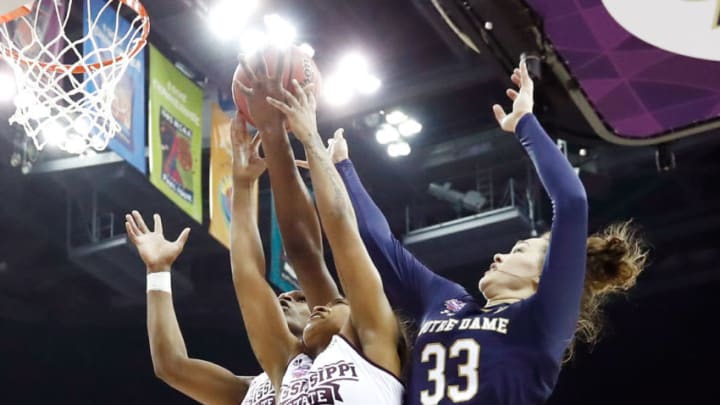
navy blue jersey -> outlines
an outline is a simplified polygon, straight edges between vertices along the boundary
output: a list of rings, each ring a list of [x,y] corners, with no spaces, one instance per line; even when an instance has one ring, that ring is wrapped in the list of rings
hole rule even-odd
[[[570,164],[543,130],[533,114],[528,114],[519,121],[516,133],[530,157],[553,204],[551,238],[537,292],[529,298],[513,304],[485,308],[461,286],[433,273],[404,248],[392,234],[385,218],[364,189],[350,161],[339,162],[337,166],[350,194],[357,216],[362,237],[373,260],[381,273],[386,293],[392,305],[413,317],[417,322],[419,330],[413,350],[406,394],[407,404],[541,404],[550,396],[559,374],[564,353],[574,334],[578,318],[585,272],[587,225],[587,200],[583,186]]]

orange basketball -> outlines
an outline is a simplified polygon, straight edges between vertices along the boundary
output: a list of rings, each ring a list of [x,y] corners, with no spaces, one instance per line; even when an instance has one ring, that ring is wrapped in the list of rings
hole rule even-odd
[[[295,78],[303,87],[308,84],[315,83],[314,93],[317,99],[320,90],[321,82],[321,74],[313,59],[298,47],[295,46],[286,51],[282,80],[283,87],[291,92],[295,93],[290,81]],[[263,54],[265,59],[270,75],[274,75],[277,63],[279,53],[278,49],[268,48],[261,52],[258,52],[249,58],[248,63],[251,68],[256,69],[259,65],[259,59]],[[233,99],[239,114],[248,122],[252,125],[255,125],[249,114],[245,95],[233,86],[232,91]],[[248,87],[251,87],[248,77],[241,64],[238,64],[233,77],[234,82],[236,80]]]

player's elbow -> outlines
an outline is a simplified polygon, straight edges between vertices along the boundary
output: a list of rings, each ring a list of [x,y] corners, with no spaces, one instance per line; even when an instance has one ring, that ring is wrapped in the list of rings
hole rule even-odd
[[[584,212],[587,216],[588,206],[588,200],[585,188],[580,184],[579,186],[574,188],[568,192],[563,194],[561,197],[554,201],[556,209],[559,211],[580,213]]]
[[[173,372],[173,367],[165,361],[157,361],[153,358],[153,370],[156,377],[161,380],[169,384],[176,379],[176,375],[174,371]]]
[[[169,384],[171,384],[181,376],[183,368],[183,360],[182,356],[168,353],[166,354],[155,354],[152,356],[153,370],[156,377],[161,380]]]

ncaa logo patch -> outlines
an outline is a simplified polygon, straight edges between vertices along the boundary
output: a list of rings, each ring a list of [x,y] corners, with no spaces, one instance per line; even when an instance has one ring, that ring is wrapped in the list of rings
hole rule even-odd
[[[441,314],[448,315],[446,316],[451,316],[455,314],[461,310],[466,304],[458,299],[451,299],[444,302],[445,310],[441,311]]]

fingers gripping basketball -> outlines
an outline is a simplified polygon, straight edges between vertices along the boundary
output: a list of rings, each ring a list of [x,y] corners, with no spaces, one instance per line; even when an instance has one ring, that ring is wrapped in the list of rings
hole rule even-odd
[[[277,72],[279,59],[283,59],[282,86],[292,92],[291,79],[297,80],[303,87],[309,84],[314,84],[313,91],[317,99],[321,84],[321,74],[313,59],[298,47],[293,47],[286,51],[284,58],[279,58],[279,52],[275,49],[268,48],[263,53],[257,53],[248,59],[248,63],[245,66],[257,72],[261,69],[262,63],[260,58],[264,57],[268,73],[272,76]],[[232,89],[233,99],[239,114],[248,122],[254,126],[255,124],[249,113],[247,101],[241,87],[233,84]],[[233,83],[238,82],[248,89],[252,87],[251,82],[252,72],[248,72],[241,62],[236,69],[233,78]]]

